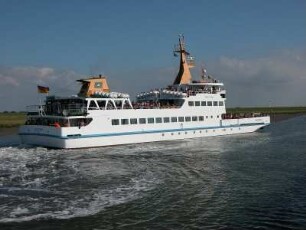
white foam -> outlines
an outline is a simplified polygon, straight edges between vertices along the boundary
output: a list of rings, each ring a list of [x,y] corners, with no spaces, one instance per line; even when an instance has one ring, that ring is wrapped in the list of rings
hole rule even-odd
[[[89,151],[84,154],[84,150],[50,150],[43,148],[28,148],[6,147],[0,149],[0,185],[4,188],[0,192],[0,198],[4,201],[0,205],[0,223],[30,221],[36,219],[47,219],[51,218],[60,219],[66,219],[91,215],[101,212],[104,208],[128,202],[135,199],[142,197],[146,191],[153,189],[160,181],[148,170],[143,170],[146,166],[142,164],[136,164],[132,161],[103,154],[102,148]],[[116,179],[109,184],[98,184],[100,180],[104,180],[112,177]],[[123,151],[124,149],[117,148],[113,149],[109,148],[109,152]],[[135,151],[135,147],[131,147],[130,153]],[[115,178],[122,178],[122,183],[121,181]],[[136,147],[138,152],[140,147]]]
[[[91,195],[86,195],[77,199],[73,200],[66,200],[55,198],[56,197],[51,198],[53,204],[60,205],[57,210],[50,211],[44,210],[45,207],[41,200],[37,201],[37,203],[28,204],[28,208],[23,207],[19,205],[15,208],[13,208],[7,216],[0,219],[0,223],[16,222],[20,222],[29,221],[36,219],[47,219],[51,218],[56,219],[68,219],[77,217],[81,217],[95,214],[99,212],[108,207],[128,202],[141,197],[143,192],[153,189],[158,181],[154,180],[148,181],[143,178],[138,180],[136,178],[130,181],[133,183],[131,185],[121,186],[110,190],[104,189],[92,191]],[[31,213],[30,209],[31,210],[41,210],[40,213]],[[7,209],[10,207],[6,207]]]
[[[19,206],[13,210],[10,214],[10,216],[14,218],[15,217],[21,215],[28,214],[29,212],[30,211],[26,208],[23,208]]]

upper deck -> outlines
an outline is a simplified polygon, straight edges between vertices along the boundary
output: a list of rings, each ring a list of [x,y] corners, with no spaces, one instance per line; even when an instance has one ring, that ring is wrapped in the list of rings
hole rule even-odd
[[[195,96],[197,101],[206,101],[205,97],[209,96],[210,101],[222,101],[223,106],[226,99],[226,92],[224,89],[224,84],[206,74],[206,70],[202,68],[202,75],[199,81],[192,80],[190,69],[195,66],[195,60],[186,49],[184,38],[180,35],[179,43],[174,50],[175,54],[179,53],[180,59],[180,65],[178,73],[173,84],[164,88],[152,90],[138,94],[135,102],[131,102],[129,95],[125,93],[113,92],[110,89],[105,76],[100,75],[78,80],[81,84],[81,88],[77,96],[71,97],[63,97],[47,96],[45,105],[41,105],[28,107],[28,115],[51,116],[61,116],[65,117],[74,116],[87,116],[92,110],[118,110],[141,109],[151,109],[156,108],[160,109],[179,108],[183,107],[186,101],[194,100],[190,98]]]

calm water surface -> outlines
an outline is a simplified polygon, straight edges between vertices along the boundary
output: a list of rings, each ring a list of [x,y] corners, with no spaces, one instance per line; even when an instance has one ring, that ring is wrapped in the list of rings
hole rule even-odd
[[[302,116],[273,124],[259,133],[156,143],[76,150],[51,150],[44,148],[20,146],[18,136],[0,136],[0,229],[152,229],[306,229],[306,117]]]

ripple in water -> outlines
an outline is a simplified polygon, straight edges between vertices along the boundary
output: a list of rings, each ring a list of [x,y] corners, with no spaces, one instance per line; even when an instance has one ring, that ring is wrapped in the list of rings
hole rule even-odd
[[[43,226],[47,229],[80,227],[86,229],[204,229],[306,229],[306,192],[305,188],[306,174],[306,116],[272,124],[262,132],[242,135],[203,138],[157,143],[130,145],[82,150],[50,150],[43,148],[28,148],[3,146],[0,150],[0,225],[15,226],[22,228],[39,229],[46,221],[51,227]]]
[[[64,219],[76,217],[92,215],[101,211],[106,207],[126,202],[140,197],[142,193],[155,187],[159,182],[154,176],[147,172],[138,173],[139,167],[135,168],[131,160],[123,158],[119,160],[116,151],[113,156],[108,154],[112,151],[117,149],[105,149],[109,152],[105,155],[93,150],[87,151],[84,153],[79,150],[64,151],[60,150],[49,150],[42,148],[20,148],[11,147],[0,149],[0,159],[1,163],[0,168],[0,209],[1,211],[0,222],[12,222],[25,221],[42,218],[53,218]]]

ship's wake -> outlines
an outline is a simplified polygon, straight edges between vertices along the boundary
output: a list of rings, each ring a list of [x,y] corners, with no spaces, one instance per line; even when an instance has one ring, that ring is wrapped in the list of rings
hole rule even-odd
[[[80,150],[48,150],[44,148],[33,148],[1,147],[0,152],[0,222],[4,223],[28,221],[35,219],[66,219],[91,215],[95,214],[107,207],[124,203],[142,197],[146,191],[153,189],[159,181],[152,173],[140,168],[143,167],[132,162],[128,156],[120,156],[115,152],[122,150],[119,148]],[[114,155],[111,151],[115,151]]]

